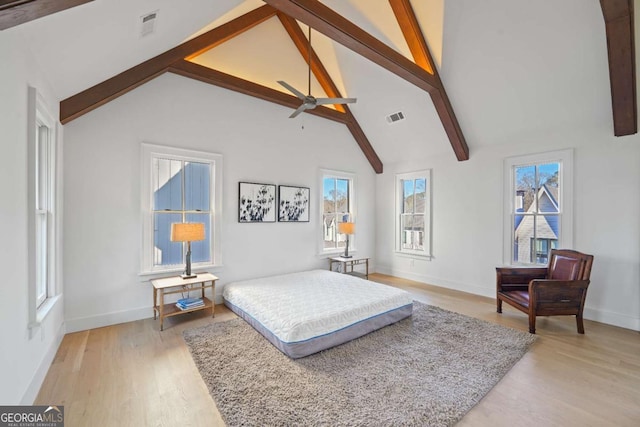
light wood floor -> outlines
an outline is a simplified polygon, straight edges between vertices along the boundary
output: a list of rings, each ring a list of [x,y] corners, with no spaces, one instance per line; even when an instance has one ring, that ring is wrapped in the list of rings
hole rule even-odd
[[[35,403],[64,405],[66,426],[224,426],[223,422],[192,360],[182,337],[182,330],[205,324],[233,319],[235,315],[222,306],[217,306],[215,320],[203,312],[165,320],[165,331],[159,332],[159,322],[149,319],[65,335]],[[640,426],[640,333],[585,320],[586,335],[577,335],[574,318],[568,317],[539,318],[537,328],[538,340],[529,351],[486,396],[459,422],[461,426]],[[418,301],[524,331],[528,330],[527,316],[506,305],[502,315],[495,313],[495,300],[373,273],[371,279],[409,290]]]

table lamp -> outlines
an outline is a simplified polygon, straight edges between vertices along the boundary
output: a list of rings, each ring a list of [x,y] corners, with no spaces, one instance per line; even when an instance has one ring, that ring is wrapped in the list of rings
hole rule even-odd
[[[355,230],[355,223],[351,222],[342,222],[338,224],[338,229],[339,233],[346,235],[346,240],[345,253],[341,256],[345,258],[349,258],[353,257],[349,254],[349,235],[354,234]]]
[[[186,265],[185,273],[180,276],[184,279],[193,278],[197,277],[197,275],[191,273],[191,241],[200,241],[205,239],[205,230],[204,223],[171,223],[171,236],[170,240],[174,242],[187,242]]]

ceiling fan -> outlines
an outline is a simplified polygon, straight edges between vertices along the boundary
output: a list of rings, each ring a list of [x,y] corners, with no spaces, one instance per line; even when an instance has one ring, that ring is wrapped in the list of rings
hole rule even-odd
[[[305,95],[294,87],[283,81],[279,81],[277,82],[291,92],[303,102],[288,118],[294,118],[304,111],[314,109],[319,105],[336,104],[345,104],[358,102],[356,98],[317,98],[311,95],[311,54],[312,50],[311,45],[311,27],[309,27],[308,34],[309,47],[308,48],[308,95]]]

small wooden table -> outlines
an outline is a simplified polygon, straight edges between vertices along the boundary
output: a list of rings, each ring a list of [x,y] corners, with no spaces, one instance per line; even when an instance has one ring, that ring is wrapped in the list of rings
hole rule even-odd
[[[329,258],[329,270],[334,272],[333,267],[335,263],[342,267],[342,273],[356,276],[368,279],[369,266],[368,266],[370,258],[346,258],[341,256]],[[354,266],[364,264],[365,268],[365,272],[354,271]]]
[[[164,318],[205,309],[211,308],[212,318],[214,315],[214,303],[205,296],[205,289],[212,288],[212,293],[215,297],[215,281],[219,279],[215,275],[208,273],[200,273],[196,277],[187,279],[177,276],[151,280],[153,287],[153,298],[154,320],[156,319],[156,315],[159,315],[160,321],[160,329],[162,332]],[[189,291],[201,291],[201,297],[205,305],[185,310],[180,310],[175,303],[164,303],[164,296],[166,295],[187,292]],[[160,296],[158,304],[158,292]]]

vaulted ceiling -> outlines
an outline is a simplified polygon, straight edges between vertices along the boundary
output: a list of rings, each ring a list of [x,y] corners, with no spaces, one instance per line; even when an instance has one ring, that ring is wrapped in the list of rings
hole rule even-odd
[[[319,107],[309,113],[345,124],[376,172],[382,173],[384,161],[397,161],[398,144],[408,151],[438,152],[448,145],[459,161],[469,159],[467,140],[471,134],[471,146],[501,142],[510,134],[542,124],[554,126],[553,122],[577,122],[585,117],[603,116],[603,64],[610,73],[609,118],[613,112],[615,135],[626,135],[637,132],[633,0],[600,0],[600,5],[574,0],[558,5],[533,5],[523,0],[493,0],[482,7],[471,0],[457,2],[393,0],[252,0],[192,1],[188,10],[168,0],[126,2],[127,6],[99,0],[19,27],[46,68],[61,99],[60,116],[64,124],[168,71],[296,109],[300,102],[275,83],[283,79],[299,88],[306,88],[306,67],[309,56],[315,78],[310,91],[316,96],[358,97],[358,103],[349,106]],[[155,11],[158,15],[156,33],[143,37],[136,33],[141,15]],[[385,116],[402,110],[408,120],[389,126]],[[307,24],[316,31],[310,56],[305,32]],[[0,26],[7,21],[7,7],[0,3]],[[88,0],[65,0],[56,4],[70,7]],[[553,116],[558,98],[563,109],[560,120]],[[505,127],[505,132],[485,129],[494,124]],[[499,112],[509,108],[507,124]],[[609,60],[603,52],[603,41],[607,42]],[[594,22],[603,30],[593,35]],[[50,6],[50,0],[34,0]]]

